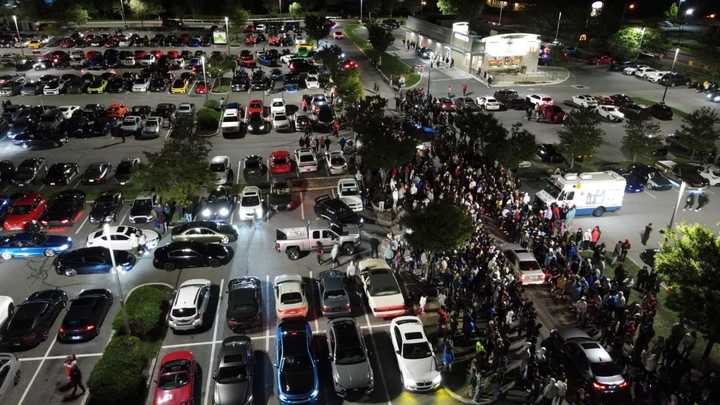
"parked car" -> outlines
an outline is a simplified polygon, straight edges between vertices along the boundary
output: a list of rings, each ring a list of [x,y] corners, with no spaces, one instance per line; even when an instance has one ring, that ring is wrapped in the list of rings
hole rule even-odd
[[[314,212],[319,217],[328,220],[330,223],[340,225],[363,225],[364,219],[343,202],[340,198],[331,198],[329,195],[325,194],[315,198]]]
[[[160,240],[160,236],[158,232],[148,229],[142,229],[130,226],[120,225],[122,226],[109,226],[107,230],[101,229],[90,233],[87,238],[86,247],[98,246],[111,248],[115,251],[121,250],[130,251],[137,247],[136,242],[142,239],[145,241],[144,247],[148,250],[154,249],[158,244]]]
[[[150,192],[142,192],[136,197],[130,209],[128,219],[130,223],[148,223],[155,219],[154,209],[157,203],[157,194]]]
[[[3,237],[0,241],[0,256],[4,260],[9,260],[13,258],[21,258],[28,257],[45,256],[49,257],[54,256],[72,247],[72,241],[71,237],[60,235],[49,235],[45,233],[24,232]]]
[[[325,154],[325,163],[328,170],[329,174],[333,175],[337,175],[346,173],[348,168],[348,163],[345,157],[343,152],[339,150],[336,150]]]
[[[89,215],[89,221],[94,224],[99,223],[105,223],[116,222],[118,218],[118,215],[124,204],[123,198],[123,194],[120,192],[107,191],[100,194],[95,200],[91,208]]]
[[[253,404],[254,374],[255,362],[253,345],[251,339],[246,336],[229,336],[222,341],[217,368],[213,374],[214,386],[213,405]]]
[[[278,398],[281,404],[310,403],[317,401],[320,393],[318,370],[318,363],[311,349],[312,330],[307,322],[298,320],[284,321],[278,325],[276,335],[276,351],[275,362],[276,366],[275,385],[278,391]]]
[[[364,341],[363,335],[352,317],[344,317],[330,320],[327,328],[326,337],[334,388],[337,395],[342,398],[352,397],[356,394],[371,396],[375,386],[374,375],[369,359],[368,351]]]
[[[10,318],[2,335],[1,343],[6,347],[12,350],[21,350],[35,347],[47,338],[51,328],[61,311],[67,304],[68,299],[66,293],[58,288],[33,292],[23,303],[15,307],[15,311]]]
[[[191,279],[183,282],[177,290],[170,311],[168,322],[169,326],[174,332],[181,331],[195,330],[203,327],[208,310],[210,298],[212,281],[205,279]]]
[[[157,405],[176,404],[181,405],[193,403],[198,393],[194,392],[199,384],[199,369],[191,351],[177,351],[166,354],[161,360],[158,368],[157,383],[153,397],[153,405]]]
[[[422,321],[414,316],[401,316],[392,320],[390,324],[390,334],[392,345],[401,375],[401,380],[405,388],[409,391],[425,392],[433,390],[439,387],[442,381],[442,376],[438,368],[438,362],[434,355],[434,351],[425,333]]]
[[[540,285],[545,283],[546,279],[546,275],[537,261],[533,253],[521,248],[509,249],[503,251],[509,263],[510,267],[514,272],[516,277],[522,285]]]
[[[564,156],[559,152],[554,144],[538,144],[536,147],[536,154],[542,162],[548,163],[561,164],[565,162]]]
[[[584,94],[586,95],[577,95],[572,97],[572,103],[580,107],[585,108],[593,108],[598,106],[596,98],[590,95]]]
[[[605,119],[612,122],[619,122],[624,121],[625,117],[624,113],[620,111],[620,108],[614,105],[598,105],[595,110],[601,118]]]
[[[71,301],[67,311],[58,332],[57,338],[59,342],[68,343],[73,343],[91,340],[97,336],[113,303],[113,296],[110,290],[106,289],[89,289],[81,291],[77,298]]]
[[[320,307],[323,315],[329,318],[341,316],[349,316],[352,314],[350,297],[346,288],[346,278],[344,273],[334,270],[327,270],[319,274],[318,286],[320,299]]]
[[[663,103],[656,103],[647,108],[647,111],[654,117],[660,120],[672,120],[673,116],[673,111],[670,107]]]
[[[171,242],[170,244],[159,247],[155,250],[154,255],[153,264],[155,268],[171,271],[180,268],[207,267],[218,267],[229,263],[233,256],[234,251],[231,247],[218,244],[208,244],[197,242]]]
[[[365,259],[359,262],[359,276],[365,297],[373,315],[378,318],[389,318],[406,314],[405,300],[396,277],[385,261],[381,259]]]
[[[112,271],[113,261],[107,248],[100,246],[94,246],[64,252],[57,256],[53,262],[56,274],[68,276],[109,273]],[[135,256],[126,251],[113,251],[114,260],[116,265],[123,271],[130,271],[134,266],[136,262]]]
[[[79,175],[79,167],[77,163],[71,162],[60,162],[52,165],[48,170],[44,183],[50,186],[67,185],[76,177]]]
[[[50,202],[46,210],[40,218],[39,221],[43,226],[48,228],[72,226],[80,217],[84,210],[86,196],[83,191],[74,189],[65,190],[56,195]]]
[[[282,275],[276,276],[273,282],[273,287],[275,298],[276,315],[279,320],[283,320],[291,318],[307,318],[309,309],[301,275],[294,274],[292,275]]]
[[[219,243],[226,244],[232,241],[236,241],[238,236],[237,232],[231,225],[222,223],[206,221],[194,221],[179,224],[171,229],[171,241],[184,242]]]
[[[41,193],[31,192],[23,195],[13,201],[5,216],[3,225],[4,231],[14,231],[23,230],[30,223],[38,220],[44,213],[47,207],[47,201]]]
[[[262,291],[260,279],[256,277],[248,276],[231,279],[228,283],[227,289],[228,299],[228,306],[226,312],[226,320],[229,328],[237,333],[262,325]]]

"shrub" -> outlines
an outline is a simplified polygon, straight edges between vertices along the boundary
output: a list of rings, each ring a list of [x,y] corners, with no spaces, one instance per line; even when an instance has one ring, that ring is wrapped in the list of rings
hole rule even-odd
[[[105,350],[103,355],[95,366],[88,381],[88,387],[91,393],[91,403],[104,404],[117,404],[142,403],[145,392],[145,378],[143,374],[143,370],[149,358],[142,341],[135,336],[114,336]]]
[[[147,286],[135,290],[128,298],[125,306],[131,330],[131,335],[144,339],[155,337],[161,335],[165,326],[165,315],[169,307],[168,301],[171,296],[170,290],[164,287],[154,286]],[[121,334],[125,334],[124,320],[122,313],[118,313],[113,323],[113,327]]]
[[[220,102],[218,100],[214,99],[208,99],[204,106],[205,108],[214,110],[219,111],[221,110]]]
[[[197,119],[198,128],[202,130],[216,130],[218,126],[220,118],[220,112],[213,109],[207,108],[203,108],[198,112]]]

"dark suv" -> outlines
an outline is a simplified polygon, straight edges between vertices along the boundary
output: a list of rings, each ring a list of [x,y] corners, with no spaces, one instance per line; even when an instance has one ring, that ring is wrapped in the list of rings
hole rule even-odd
[[[347,224],[361,225],[365,220],[355,212],[346,204],[338,198],[332,198],[326,194],[320,196],[315,199],[314,211],[317,216],[325,219],[334,224],[341,225],[349,225]]]

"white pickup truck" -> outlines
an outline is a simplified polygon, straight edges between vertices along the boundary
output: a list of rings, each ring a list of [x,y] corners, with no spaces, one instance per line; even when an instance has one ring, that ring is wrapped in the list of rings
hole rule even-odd
[[[354,225],[346,225],[341,229],[331,225],[325,221],[319,220],[310,223],[305,226],[286,228],[280,228],[276,230],[276,236],[275,247],[276,251],[286,253],[289,259],[296,260],[300,258],[302,253],[312,251],[316,248],[318,242],[322,244],[324,250],[329,251],[336,244],[340,244],[340,253],[344,255],[352,255],[359,244],[360,238],[360,232],[358,227]]]

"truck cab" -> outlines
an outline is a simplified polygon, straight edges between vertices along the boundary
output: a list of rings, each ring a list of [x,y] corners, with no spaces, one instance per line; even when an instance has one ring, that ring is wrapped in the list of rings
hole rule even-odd
[[[575,206],[577,216],[586,215],[601,216],[606,212],[613,212],[618,210],[622,207],[626,184],[626,178],[613,171],[603,172],[568,173],[564,175],[553,175],[548,183],[547,188],[536,193],[536,197],[548,207],[553,203],[568,207]]]
[[[320,220],[308,223],[304,226],[289,228],[280,228],[276,230],[276,238],[275,249],[279,252],[284,252],[292,260],[296,260],[300,258],[302,252],[308,252],[317,248],[319,242],[322,246],[324,251],[330,251],[335,244],[339,244],[341,249],[341,253],[345,255],[352,255],[355,251],[360,239],[360,232],[357,226],[346,226],[342,228],[334,226],[326,221]]]

